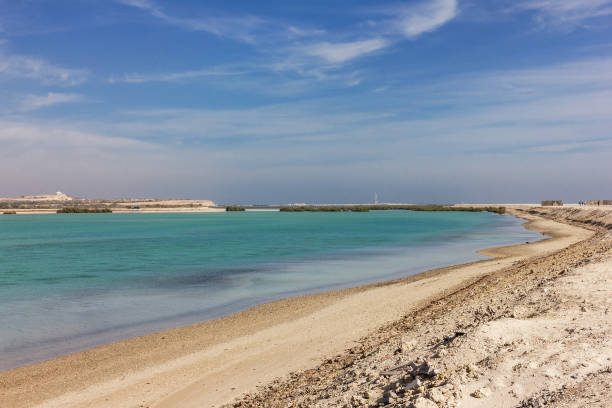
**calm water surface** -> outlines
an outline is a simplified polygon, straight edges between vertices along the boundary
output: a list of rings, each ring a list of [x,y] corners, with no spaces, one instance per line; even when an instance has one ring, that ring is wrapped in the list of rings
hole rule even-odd
[[[478,249],[541,239],[541,234],[521,228],[522,221],[510,216],[485,213],[375,211],[367,213],[273,213],[268,212],[189,214],[67,214],[0,216],[0,370],[129,337],[218,317],[278,298],[350,286],[410,275],[429,269],[486,258],[476,253]]]

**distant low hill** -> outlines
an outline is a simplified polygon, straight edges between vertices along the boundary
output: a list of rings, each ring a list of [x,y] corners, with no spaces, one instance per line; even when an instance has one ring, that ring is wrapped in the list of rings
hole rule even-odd
[[[38,195],[24,196],[17,198],[0,198],[0,201],[30,201],[34,202],[45,201],[69,201],[73,200],[73,198],[61,192],[57,192],[54,194],[48,194]]]
[[[92,209],[111,208],[120,211],[128,211],[136,209],[147,210],[158,210],[175,208],[186,209],[205,209],[215,207],[215,203],[210,200],[165,199],[145,198],[126,198],[104,199],[78,198],[69,196],[60,192],[53,194],[36,195],[24,196],[16,198],[0,198],[0,209],[39,210],[52,210],[66,208],[85,208]]]

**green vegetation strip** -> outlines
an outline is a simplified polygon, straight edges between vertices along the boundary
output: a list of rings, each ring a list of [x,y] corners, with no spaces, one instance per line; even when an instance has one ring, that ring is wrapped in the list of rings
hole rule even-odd
[[[86,208],[70,207],[67,207],[57,210],[57,213],[112,213],[112,210],[108,208]]]
[[[245,211],[245,209],[244,207],[236,206],[228,206],[227,208],[226,206],[226,211]]]
[[[472,212],[490,212],[500,214],[505,214],[505,207],[496,207],[492,206],[482,207],[460,207],[437,205],[360,205],[358,206],[299,206],[281,207],[279,211],[286,212],[343,212],[347,211],[356,212],[368,212],[372,210],[398,210],[421,211],[449,211]]]

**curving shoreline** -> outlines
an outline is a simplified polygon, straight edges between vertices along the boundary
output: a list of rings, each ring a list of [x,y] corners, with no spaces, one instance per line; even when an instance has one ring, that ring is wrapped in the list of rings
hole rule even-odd
[[[584,226],[592,232],[591,236],[558,250],[522,259],[505,268],[484,275],[446,295],[434,297],[421,308],[410,311],[401,318],[381,326],[359,340],[356,345],[323,361],[311,369],[299,371],[259,388],[228,405],[238,408],[247,407],[316,406],[320,408],[389,406],[394,407],[531,407],[549,405],[559,407],[607,407],[612,399],[611,337],[612,317],[609,312],[612,305],[612,211],[570,208],[516,208],[525,215],[538,215],[570,225]]]
[[[407,278],[359,287],[271,302],[221,319],[135,338],[24,367],[0,373],[0,395],[9,407],[34,406],[43,402],[45,406],[165,406],[206,406],[217,405],[287,373],[311,367],[325,357],[339,353],[382,324],[399,319],[408,311],[414,310],[487,274],[505,268],[522,259],[556,251],[590,236],[593,232],[524,214],[529,221],[526,227],[535,229],[553,237],[536,243],[485,250],[480,252],[498,258],[429,271]]]

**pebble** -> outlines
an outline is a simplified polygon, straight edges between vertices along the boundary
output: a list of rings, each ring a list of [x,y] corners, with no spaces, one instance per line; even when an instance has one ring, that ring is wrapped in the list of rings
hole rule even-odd
[[[404,353],[408,352],[412,350],[416,347],[416,341],[403,337],[400,342],[400,347],[399,347],[402,353]]]
[[[419,387],[420,385],[421,387],[421,381],[417,378],[412,381],[413,382],[408,383],[405,387],[406,390],[411,390]]]
[[[485,387],[484,387],[474,391],[471,395],[472,397],[477,398],[483,398],[487,397],[490,393],[490,391]]]

